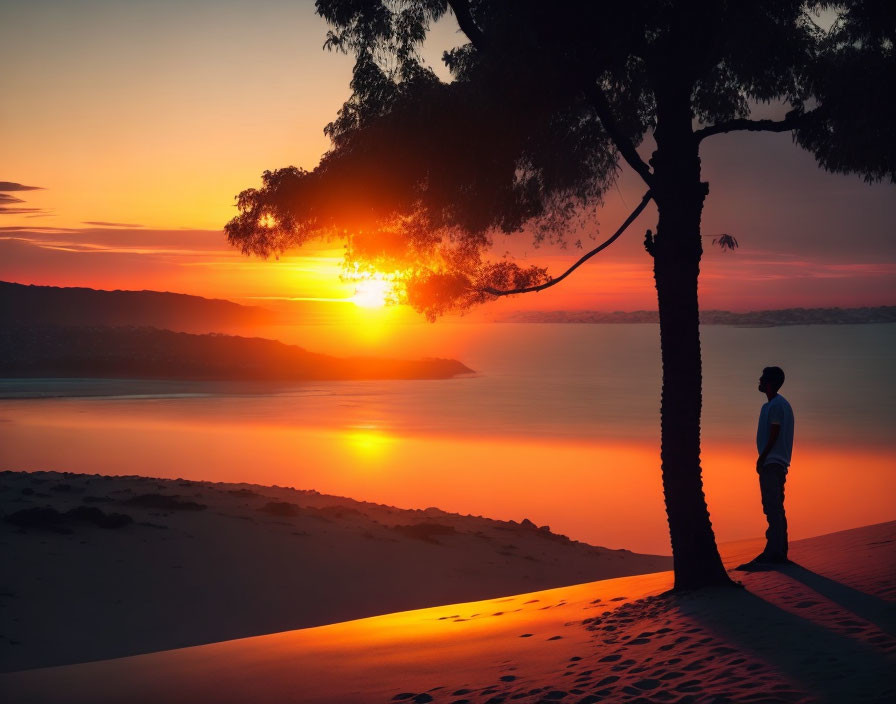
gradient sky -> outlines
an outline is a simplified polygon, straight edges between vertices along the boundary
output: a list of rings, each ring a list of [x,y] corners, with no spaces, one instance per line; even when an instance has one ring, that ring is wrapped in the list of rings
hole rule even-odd
[[[291,164],[312,169],[328,146],[322,130],[347,96],[352,59],[321,50],[327,25],[314,14],[312,0],[128,0],[31,0],[25,3],[0,0],[0,156],[0,279],[29,283],[139,289],[149,288],[239,299],[255,297],[347,298],[353,287],[339,282],[339,249],[305,249],[276,263],[249,260],[228,249],[220,228],[234,214],[233,195],[257,183],[261,171]],[[893,185],[866,185],[858,178],[826,174],[816,167],[811,156],[793,146],[789,135],[744,134],[715,137],[703,143],[704,174],[712,186],[704,217],[704,234],[733,233],[742,246],[735,254],[708,247],[700,290],[704,307],[733,309],[896,303],[896,200]],[[624,309],[656,308],[649,260],[641,246],[644,229],[655,226],[655,214],[649,209],[619,243],[552,291],[500,305],[519,308]],[[644,188],[628,174],[610,195],[600,218],[601,231],[612,230],[637,202]],[[576,250],[539,249],[502,240],[495,245],[552,265],[556,272],[579,255]],[[426,54],[434,60],[458,38],[452,17],[440,22]]]

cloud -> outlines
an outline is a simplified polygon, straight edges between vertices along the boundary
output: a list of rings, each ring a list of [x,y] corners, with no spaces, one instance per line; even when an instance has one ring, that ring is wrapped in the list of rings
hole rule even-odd
[[[25,227],[18,225],[12,226],[0,226],[0,233],[6,232],[13,233],[42,233],[58,233],[79,232],[80,230],[73,228],[64,228],[52,226],[44,227],[43,225],[36,228],[32,227],[25,228]],[[26,216],[29,217],[36,217],[34,216]]]
[[[53,211],[43,208],[21,207],[3,205],[7,203],[22,203],[26,201],[14,196],[6,195],[6,192],[17,191],[43,190],[42,187],[24,185],[16,182],[4,181],[0,181],[0,215],[24,215],[27,217],[35,217],[27,214],[48,214]]]
[[[157,256],[180,254],[188,257],[216,253],[237,254],[227,244],[222,232],[206,230],[154,230],[150,229],[103,226],[72,228],[36,225],[32,226],[0,226],[0,240],[13,238],[37,248],[60,248],[72,251],[97,254],[113,252]]]
[[[83,221],[83,224],[104,227],[131,228],[141,228],[145,226],[140,224],[99,221]]]
[[[42,187],[24,185],[19,183],[6,181],[0,181],[0,192],[22,191],[39,190],[43,190]]]
[[[17,207],[0,206],[0,215],[7,215],[31,213],[40,213],[47,212],[41,208]]]

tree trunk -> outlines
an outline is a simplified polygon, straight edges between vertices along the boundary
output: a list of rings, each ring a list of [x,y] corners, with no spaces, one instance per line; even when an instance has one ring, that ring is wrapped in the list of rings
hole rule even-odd
[[[700,182],[700,162],[690,123],[690,105],[685,111],[674,110],[675,119],[663,123],[661,111],[656,133],[657,147],[653,160],[655,183],[653,189],[659,214],[654,247],[654,272],[658,297],[663,374],[661,409],[661,456],[664,493],[672,546],[676,590],[732,583],[723,566],[716,544],[703,491],[700,461],[700,420],[702,404],[702,382],[698,301],[698,274],[702,251],[700,223],[707,185]]]

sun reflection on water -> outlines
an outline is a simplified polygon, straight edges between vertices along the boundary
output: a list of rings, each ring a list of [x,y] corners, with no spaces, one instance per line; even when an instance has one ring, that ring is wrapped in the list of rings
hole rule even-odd
[[[394,440],[391,436],[375,426],[359,426],[350,429],[344,435],[345,443],[352,453],[360,459],[367,461],[379,461],[385,459]]]

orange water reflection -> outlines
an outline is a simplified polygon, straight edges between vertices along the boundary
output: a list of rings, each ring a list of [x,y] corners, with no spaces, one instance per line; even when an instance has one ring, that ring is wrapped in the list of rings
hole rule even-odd
[[[0,467],[7,469],[52,470],[278,484],[411,508],[435,506],[449,511],[516,520],[526,517],[538,524],[591,543],[640,551],[669,552],[659,473],[658,450],[654,443],[499,437],[394,435],[376,426],[324,429],[246,423],[237,425],[165,420],[164,416],[139,416],[86,409],[82,403],[38,403],[5,407],[0,428]],[[852,447],[799,447],[787,484],[787,503],[792,537],[797,538],[892,519],[896,480],[892,451],[886,448],[858,450]],[[704,442],[705,486],[718,539],[725,541],[761,535],[764,529],[751,445],[709,441]]]
[[[397,439],[374,427],[360,427],[342,432],[338,437],[356,456],[360,466],[378,464],[389,459],[390,447]]]

